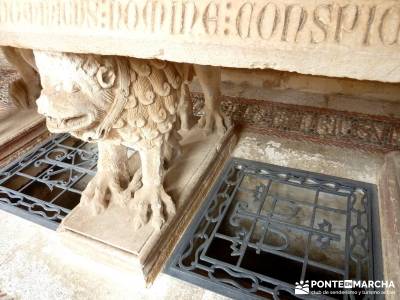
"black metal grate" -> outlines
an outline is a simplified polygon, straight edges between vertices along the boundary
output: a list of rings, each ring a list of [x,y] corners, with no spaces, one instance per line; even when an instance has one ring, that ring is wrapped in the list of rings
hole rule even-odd
[[[56,229],[62,220],[79,202],[80,196],[87,183],[95,175],[97,163],[97,145],[87,143],[74,138],[67,134],[52,136],[46,141],[24,156],[21,160],[14,162],[0,171],[0,209],[6,210],[52,229]]]
[[[379,241],[376,189],[374,185],[334,177],[245,160],[233,158],[227,165],[218,181],[209,194],[203,206],[175,250],[166,268],[166,273],[233,298],[242,299],[313,299],[373,299],[375,296],[351,296],[332,293],[339,290],[330,289],[330,295],[295,295],[295,284],[315,280],[381,280],[380,246],[374,243]]]

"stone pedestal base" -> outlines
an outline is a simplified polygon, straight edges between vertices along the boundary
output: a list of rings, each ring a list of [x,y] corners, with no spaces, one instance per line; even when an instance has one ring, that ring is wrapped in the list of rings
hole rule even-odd
[[[235,141],[232,129],[222,138],[215,135],[207,135],[201,130],[197,128],[183,134],[182,154],[167,171],[166,176],[165,188],[168,194],[173,198],[177,208],[177,212],[174,218],[169,219],[159,233],[149,224],[139,229],[134,228],[131,215],[126,208],[116,205],[110,205],[102,215],[91,216],[87,207],[78,205],[64,220],[59,229],[65,243],[81,254],[134,271],[143,278],[143,282],[148,284],[152,282],[165,263],[186,226],[204,198],[217,175]]]
[[[19,110],[15,109],[10,111],[8,115],[0,115],[0,166],[8,164],[14,159],[18,158],[21,154],[38,143],[43,138],[47,137],[48,132],[43,117],[37,113],[35,109],[25,110]]]

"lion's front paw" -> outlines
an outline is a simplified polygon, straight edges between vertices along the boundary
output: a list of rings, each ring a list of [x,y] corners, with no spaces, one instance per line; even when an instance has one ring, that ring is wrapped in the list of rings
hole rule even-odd
[[[172,200],[170,196],[165,192],[163,186],[142,186],[135,194],[129,206],[134,212],[135,216],[134,221],[137,228],[138,228],[150,222],[155,229],[159,230],[169,217],[170,219],[175,213],[175,205]]]
[[[122,190],[120,180],[114,176],[111,175],[106,172],[98,172],[95,176],[89,183],[86,188],[82,193],[81,200],[80,199],[81,204],[87,206],[91,208],[94,215],[102,213],[106,209],[114,195],[116,197],[120,195]]]
[[[209,134],[215,132],[220,135],[223,135],[231,125],[231,122],[229,118],[219,111],[217,110],[210,110],[205,108],[204,111],[204,115],[200,118],[198,122],[199,126],[205,130],[207,134]]]

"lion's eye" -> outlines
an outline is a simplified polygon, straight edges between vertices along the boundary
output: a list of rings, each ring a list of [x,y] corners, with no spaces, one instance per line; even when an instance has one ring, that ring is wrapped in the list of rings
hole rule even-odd
[[[74,93],[76,93],[80,91],[80,89],[79,85],[75,84],[73,84],[71,92]]]

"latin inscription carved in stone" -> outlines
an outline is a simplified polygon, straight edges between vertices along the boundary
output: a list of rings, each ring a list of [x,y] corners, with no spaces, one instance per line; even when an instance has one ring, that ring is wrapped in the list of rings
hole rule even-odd
[[[360,150],[388,152],[400,150],[400,123],[397,119],[385,117],[377,117],[354,113],[343,112],[334,110],[317,108],[263,101],[223,96],[222,99],[222,110],[233,119],[236,123],[281,136],[290,136],[296,139],[305,140],[309,139],[317,142],[328,143],[341,146],[347,146],[356,148]],[[194,107],[195,113],[198,114],[202,107],[204,101],[202,94],[197,93],[193,93]]]
[[[398,47],[400,31],[400,3],[396,1],[348,1],[342,0],[332,1],[256,0],[252,1],[214,0],[201,1],[187,0],[149,0],[145,1],[139,0],[39,0],[35,1],[21,0],[0,0],[0,26],[12,31],[13,26],[28,25],[32,28],[50,28],[70,32],[90,30],[92,29],[133,34],[162,34],[166,36],[189,36],[230,38],[246,41],[277,42],[283,44],[290,43],[310,45],[317,45],[325,43],[355,45],[366,47],[373,46]]]

